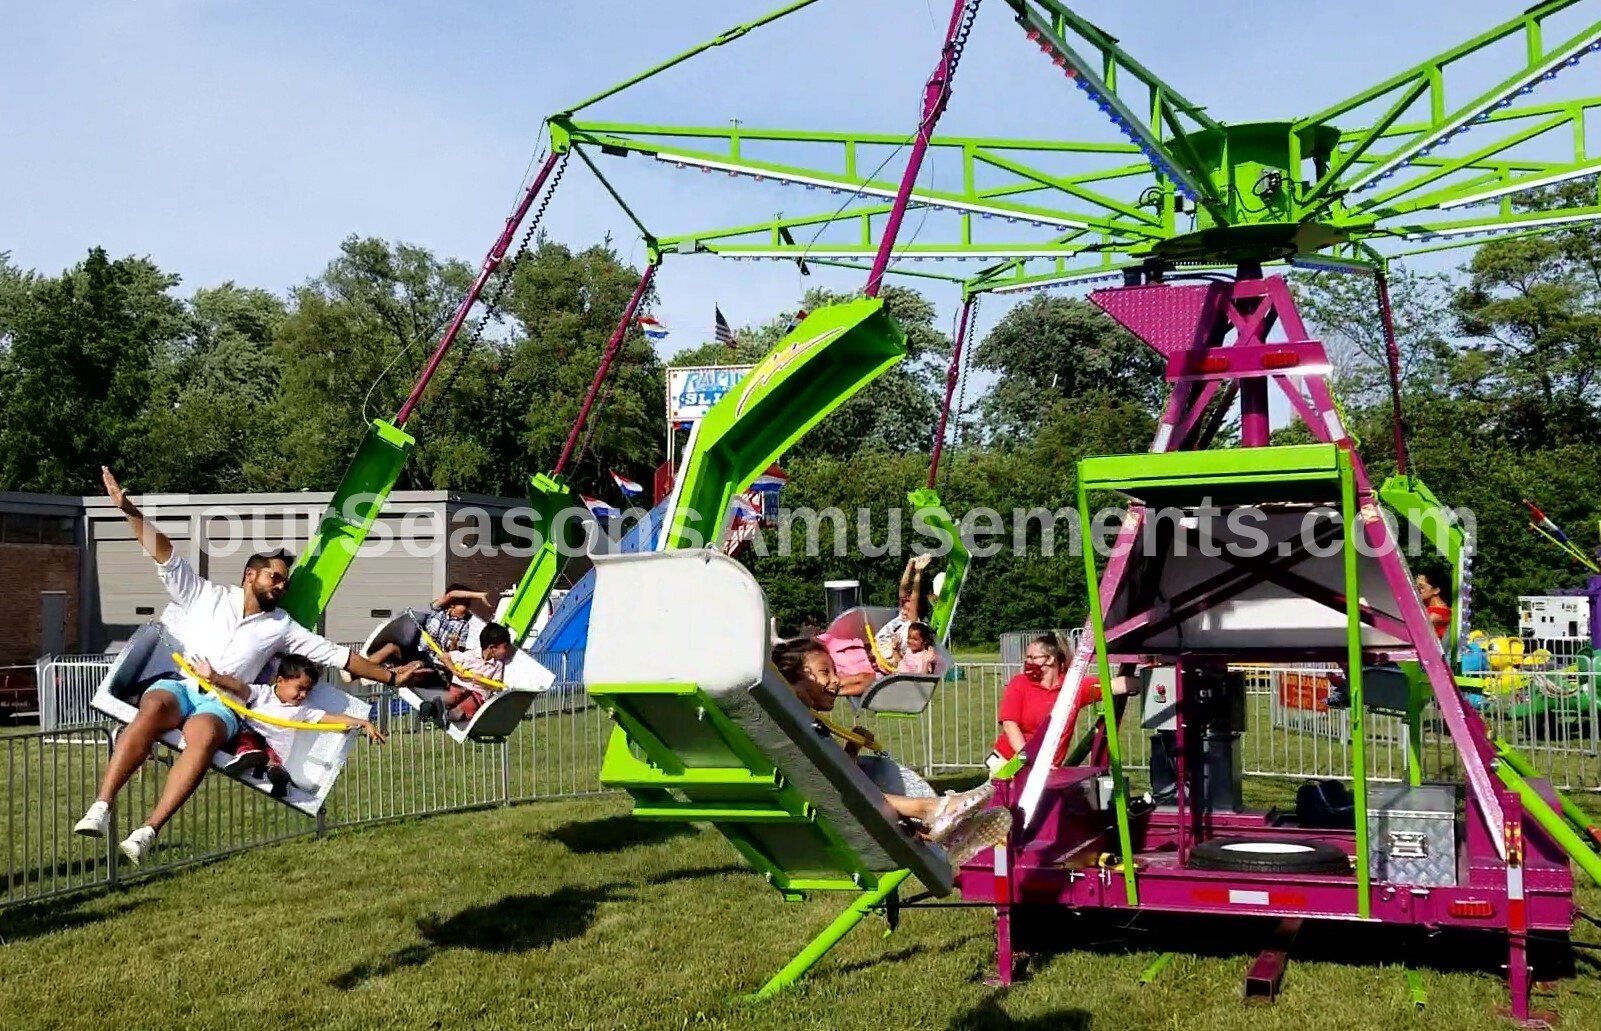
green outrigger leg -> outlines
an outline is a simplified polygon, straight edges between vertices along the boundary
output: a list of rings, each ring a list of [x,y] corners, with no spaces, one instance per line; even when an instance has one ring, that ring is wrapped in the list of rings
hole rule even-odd
[[[279,605],[302,626],[317,627],[327,605],[371,529],[416,442],[406,431],[385,420],[373,421],[306,548],[291,571],[289,585]]]
[[[906,355],[905,335],[877,298],[866,298],[823,307],[811,313],[731,391],[712,407],[697,427],[680,472],[676,503],[671,507],[662,536],[661,550],[712,546],[722,533],[733,497],[744,490],[812,427]]]
[[[712,823],[772,886],[793,902],[814,891],[851,891],[859,894],[852,904],[762,988],[756,997],[766,998],[801,977],[866,916],[889,905],[910,871],[874,872],[840,834],[783,776],[766,756],[697,684],[667,683],[589,684],[589,694],[618,724],[608,744],[599,779],[604,786],[626,790],[635,801],[634,818],[647,820]]]
[[[515,643],[521,643],[549,595],[564,564],[562,545],[566,545],[569,554],[581,543],[582,529],[576,520],[564,520],[561,526],[557,525],[558,515],[578,505],[578,500],[564,480],[541,473],[531,477],[529,492],[530,506],[534,514],[536,531],[540,536],[540,545],[533,555],[503,618]],[[558,532],[565,535],[565,541],[557,541]]]
[[[946,557],[945,579],[940,593],[933,603],[930,621],[938,646],[945,646],[948,641],[960,594],[971,565],[971,556],[963,540],[958,523],[944,506],[937,491],[931,488],[913,490],[907,498],[915,514],[915,519],[951,542]]]
[[[1553,786],[1551,790],[1557,797],[1561,811],[1561,835],[1551,829],[1541,814],[1545,811],[1553,821],[1557,815],[1539,794],[1527,785],[1526,778],[1542,776],[1532,763],[1499,737],[1493,737],[1492,742],[1499,760],[1495,770],[1506,785],[1519,793],[1525,807],[1597,884],[1601,886],[1601,857],[1596,853],[1601,842],[1601,834],[1590,817]]]

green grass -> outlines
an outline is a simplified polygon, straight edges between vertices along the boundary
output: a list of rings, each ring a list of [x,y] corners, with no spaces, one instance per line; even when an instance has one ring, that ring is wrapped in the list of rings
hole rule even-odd
[[[1019,984],[1000,992],[982,985],[993,963],[993,919],[985,909],[909,910],[897,935],[885,941],[881,919],[863,925],[797,986],[762,1004],[741,1003],[844,906],[839,896],[786,905],[712,831],[636,823],[618,798],[536,804],[394,823],[287,842],[106,893],[0,912],[3,1026],[92,1028],[285,1026],[331,1028],[913,1028],[1162,1029],[1206,1031],[1504,1027],[1490,1013],[1505,1000],[1493,952],[1475,969],[1421,969],[1430,1007],[1422,1017],[1411,1011],[1393,932],[1363,933],[1342,946],[1305,931],[1298,949],[1317,958],[1293,960],[1279,1002],[1259,1009],[1239,1001],[1242,976],[1261,940],[1254,932],[1223,939],[1212,921],[1141,931],[1055,915],[1057,936],[1076,951],[1034,957]],[[1536,996],[1574,1028],[1601,1027],[1601,992],[1592,965],[1580,960],[1580,975]],[[1153,985],[1140,987],[1139,972],[1168,947],[1180,953]],[[1432,958],[1460,965],[1461,954],[1412,953],[1414,963]],[[1586,890],[1580,901],[1601,906],[1601,892]]]

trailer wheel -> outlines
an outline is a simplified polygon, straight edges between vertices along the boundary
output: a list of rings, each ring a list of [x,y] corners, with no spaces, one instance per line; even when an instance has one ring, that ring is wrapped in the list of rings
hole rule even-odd
[[[1194,847],[1190,852],[1188,865],[1193,869],[1255,873],[1345,874],[1351,871],[1351,860],[1341,849],[1321,842],[1231,837],[1217,839]]]

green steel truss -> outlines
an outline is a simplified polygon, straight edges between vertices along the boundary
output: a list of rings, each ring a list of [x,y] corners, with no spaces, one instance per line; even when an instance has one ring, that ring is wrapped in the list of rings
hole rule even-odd
[[[1123,49],[1115,38],[1058,0],[998,0],[1043,61],[1062,69],[1066,120],[1105,117],[1124,135],[1123,143],[936,134],[930,144],[950,180],[913,191],[912,208],[943,213],[896,247],[894,273],[961,282],[967,295],[1067,285],[1153,266],[1291,262],[1315,267],[1386,259],[1479,243],[1485,235],[1533,235],[1601,219],[1601,189],[1587,203],[1535,213],[1514,210],[1520,192],[1601,173],[1601,157],[1586,143],[1585,122],[1601,96],[1540,104],[1536,89],[1601,47],[1601,20],[1571,35],[1546,31],[1550,16],[1597,0],[1549,0],[1314,115],[1226,125]],[[549,118],[554,149],[579,153],[639,228],[653,255],[696,254],[866,268],[883,235],[901,167],[881,155],[908,142],[905,134],[584,120],[580,112],[689,59],[818,3],[801,0],[725,32]],[[611,184],[605,174],[621,158],[746,182],[782,183],[791,187],[785,214],[719,227],[650,226]],[[1464,103],[1469,75],[1482,77],[1486,50],[1502,63],[1506,75]],[[906,266],[926,262],[966,262],[950,273]]]

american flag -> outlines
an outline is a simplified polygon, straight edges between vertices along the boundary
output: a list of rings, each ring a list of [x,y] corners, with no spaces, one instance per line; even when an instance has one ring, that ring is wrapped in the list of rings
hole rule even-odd
[[[715,318],[715,337],[716,341],[732,349],[736,347],[737,341],[729,324],[718,306],[714,306]]]

